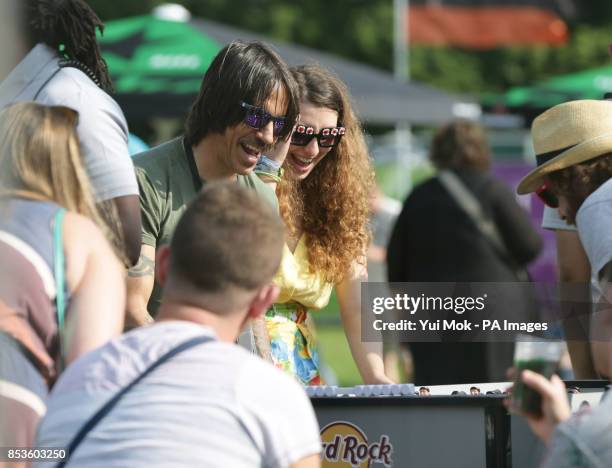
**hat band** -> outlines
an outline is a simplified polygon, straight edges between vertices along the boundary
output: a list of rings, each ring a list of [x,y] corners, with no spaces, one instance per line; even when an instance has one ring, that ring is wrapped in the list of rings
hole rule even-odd
[[[536,155],[536,162],[538,166],[540,166],[551,160],[562,153],[578,145],[570,145],[570,146],[560,149]]]

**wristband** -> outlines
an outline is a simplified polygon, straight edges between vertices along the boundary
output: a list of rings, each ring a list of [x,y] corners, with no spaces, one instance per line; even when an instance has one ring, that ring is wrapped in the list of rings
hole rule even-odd
[[[284,171],[280,163],[269,158],[264,155],[262,155],[255,167],[254,171],[259,174],[269,177],[275,181],[279,183]]]
[[[267,157],[266,155],[262,155],[259,160],[257,164],[261,163],[271,167],[272,168],[277,170],[280,169],[282,164],[272,159]]]

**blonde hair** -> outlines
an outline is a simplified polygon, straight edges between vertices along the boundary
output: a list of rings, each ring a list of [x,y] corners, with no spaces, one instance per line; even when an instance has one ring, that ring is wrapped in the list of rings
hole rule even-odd
[[[76,130],[78,119],[78,112],[63,106],[46,106],[31,102],[24,102],[13,105],[0,112],[0,194],[54,202],[70,211],[83,215],[96,223],[111,243],[118,257],[124,261],[123,240],[120,236],[119,222],[115,210],[105,210],[103,215],[95,202],[90,182],[83,165]]]

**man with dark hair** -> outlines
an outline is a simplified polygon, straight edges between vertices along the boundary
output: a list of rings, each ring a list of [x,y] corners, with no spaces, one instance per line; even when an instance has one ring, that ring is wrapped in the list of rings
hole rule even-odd
[[[95,31],[103,32],[103,24],[93,10],[82,0],[27,0],[19,5],[23,40],[21,60],[0,84],[0,109],[17,102],[32,101],[48,105],[64,105],[80,113],[77,130],[87,171],[101,208],[109,225],[124,241],[127,260],[133,265],[139,258],[141,225],[138,198],[138,188],[127,144],[128,134],[127,124],[119,105],[107,94],[113,89],[106,64],[102,58]],[[115,209],[122,226],[115,226]]]
[[[166,361],[132,387],[84,438],[80,446],[71,452],[70,466],[172,466],[241,467],[277,466],[306,468],[319,466],[320,439],[317,422],[305,392],[293,378],[233,343],[246,322],[263,314],[276,298],[279,290],[270,282],[280,263],[283,245],[283,225],[277,214],[251,191],[232,183],[215,182],[207,185],[186,210],[177,226],[171,245],[158,248],[156,277],[164,287],[164,300],[159,310],[156,323],[124,334],[72,364],[62,375],[53,390],[46,415],[39,428],[38,446],[66,447],[97,410],[170,350],[196,337],[203,337],[209,340],[185,350]]]
[[[291,134],[298,112],[298,102],[296,85],[287,67],[278,55],[264,44],[256,42],[233,42],[219,52],[205,74],[199,94],[187,118],[184,136],[171,140],[136,157],[135,161],[140,190],[143,225],[141,257],[138,265],[130,270],[128,282],[128,325],[140,325],[149,321],[159,306],[161,294],[160,284],[154,282],[155,252],[160,246],[169,243],[179,217],[204,184],[214,180],[232,180],[252,189],[278,209],[278,202],[272,189],[264,183],[252,172],[261,155],[269,151],[278,138],[286,138]]]

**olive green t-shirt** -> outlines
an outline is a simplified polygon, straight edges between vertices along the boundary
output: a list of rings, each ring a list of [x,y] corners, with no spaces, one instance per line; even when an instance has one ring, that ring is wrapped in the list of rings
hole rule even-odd
[[[199,178],[190,147],[186,147],[181,136],[140,154],[134,158],[134,163],[139,187],[142,222],[142,244],[157,247],[170,242],[178,221],[190,202],[194,199],[203,184]],[[259,179],[254,173],[247,175],[240,175],[236,178],[239,184],[254,190],[278,212],[278,201],[273,190]],[[155,314],[161,299],[161,288],[156,282],[148,307],[150,313]]]

